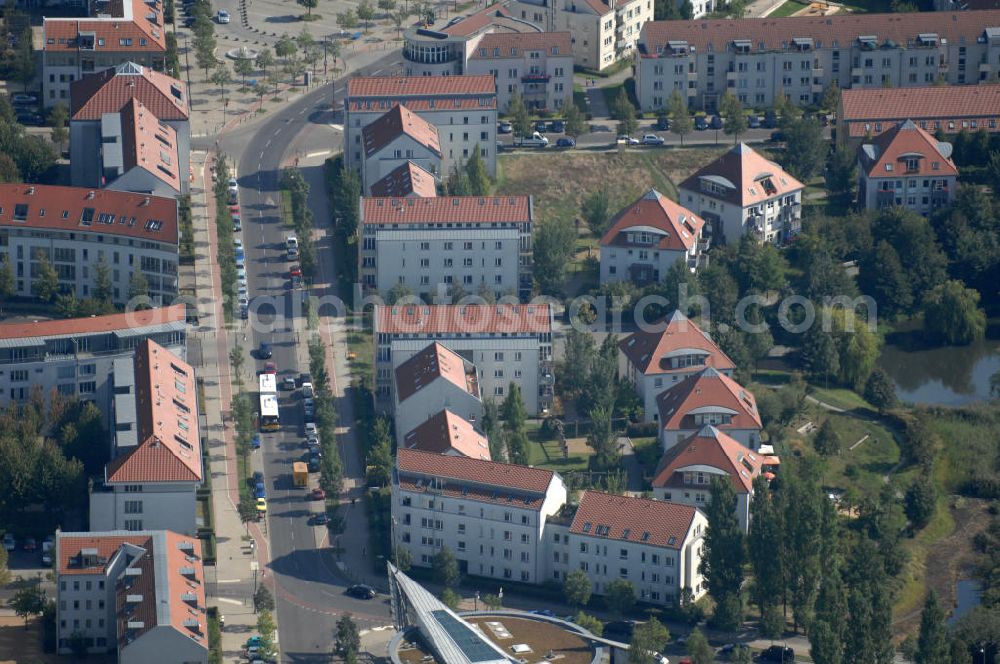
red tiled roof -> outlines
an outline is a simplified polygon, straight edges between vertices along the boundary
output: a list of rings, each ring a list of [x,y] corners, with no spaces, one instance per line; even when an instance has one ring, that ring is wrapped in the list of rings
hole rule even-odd
[[[564,56],[572,58],[572,32],[526,32],[522,33],[508,32],[495,32],[483,36],[478,45],[470,55],[470,59],[502,59],[511,58],[524,59],[526,51],[544,51],[547,56]]]
[[[51,185],[0,184],[0,227],[22,227],[81,233],[92,233],[104,236],[117,235],[176,245],[178,241],[177,201],[171,198],[103,189],[92,189]],[[24,220],[14,220],[19,205],[27,206]],[[84,212],[88,210],[90,218],[85,220]]]
[[[401,101],[411,97],[466,96],[485,95],[494,97],[496,91],[494,77],[490,75],[459,75],[455,76],[367,77],[352,77],[348,79],[347,96],[351,102],[358,98],[386,98]]]
[[[848,122],[853,136],[865,136],[864,123],[893,121],[901,123],[909,119],[915,122],[969,118],[1000,118],[1000,84],[963,85],[887,88],[866,88],[846,89],[841,92],[841,102],[838,123]]]
[[[733,380],[710,366],[699,373],[686,378],[657,397],[661,428],[671,430],[695,429],[700,427],[694,423],[689,413],[694,409],[708,408],[713,409],[722,408],[732,412],[732,422],[727,425],[717,425],[720,430],[735,429],[761,429],[762,425],[753,394]]]
[[[973,42],[986,27],[1000,26],[1000,10],[977,12],[921,12],[870,14],[866,13],[844,14],[821,17],[800,17],[650,21],[643,25],[640,40],[642,57],[658,57],[657,47],[666,49],[668,41],[685,41],[699,52],[722,51],[734,40],[749,40],[751,53],[759,51],[762,42],[765,50],[781,50],[789,48],[794,38],[811,38],[829,48],[834,41],[838,41],[841,48],[847,48],[860,36],[874,35],[879,46],[887,40],[903,45],[917,38],[919,34],[935,34],[953,44],[959,43],[961,37]]]
[[[696,513],[696,509],[690,506],[627,496],[623,496],[594,491],[584,491],[570,527],[570,532],[611,541],[625,541],[675,549],[682,549]]]
[[[439,343],[432,343],[397,367],[395,371],[395,381],[397,397],[400,404],[420,390],[428,386],[439,378],[445,380],[474,397],[479,398],[479,387],[475,375],[475,369],[470,362],[467,368],[465,359]]]
[[[705,364],[721,371],[735,369],[735,364],[702,330],[679,311],[674,311],[661,331],[646,331],[640,330],[619,342],[619,348],[640,373],[647,375],[666,374],[692,371],[692,366],[671,368],[666,360],[673,355],[705,355]],[[662,322],[651,326],[655,329],[661,326]]]
[[[169,306],[130,312],[83,318],[42,321],[26,323],[0,323],[0,339],[42,338],[69,335],[80,335],[95,334],[154,326],[174,322],[183,322],[186,318],[186,307],[183,303]]]
[[[82,18],[45,18],[43,22],[44,46],[45,51],[81,51],[77,39],[81,33],[94,33],[93,53],[112,52],[144,52],[163,53],[166,49],[162,14],[159,3],[154,7],[141,0],[125,0],[111,3],[109,16]]]
[[[422,146],[433,152],[440,157],[441,149],[437,128],[401,104],[397,104],[379,118],[364,127],[362,133],[366,156],[370,157],[384,148],[397,138],[404,135],[408,136]]]
[[[600,246],[640,246],[627,240],[626,232],[633,229],[640,230],[644,227],[653,230],[659,237],[659,241],[651,247],[660,250],[689,251],[696,243],[705,222],[689,210],[671,200],[653,188],[638,200],[619,212],[600,241]]]
[[[199,432],[194,370],[191,366],[155,342],[147,339],[142,341],[135,355],[135,393],[138,446],[109,463],[106,472],[106,483],[199,482],[202,478],[201,448]]]
[[[407,161],[370,186],[370,194],[374,197],[386,197],[403,198],[412,195],[419,198],[429,198],[437,196],[435,179],[433,175],[418,165],[410,161]]]
[[[484,460],[460,456],[447,456],[411,449],[397,449],[397,468],[401,474],[413,474],[436,478],[446,481],[468,482],[474,484],[536,494],[544,494],[549,486],[555,473],[550,470]],[[506,501],[506,495],[499,497]]]
[[[703,167],[680,184],[680,188],[706,195],[745,207],[753,205],[803,189],[804,185],[781,168],[777,163],[769,161],[744,143],[740,143],[709,164]],[[722,195],[702,191],[700,184],[703,178],[722,186],[726,193]]]
[[[125,172],[139,166],[158,178],[174,190],[180,193],[181,186],[176,132],[173,128],[162,124],[138,99],[132,98],[123,108],[121,114],[123,145],[123,157]]]
[[[149,68],[133,63],[127,63],[84,77],[70,84],[71,116],[73,120],[100,120],[103,113],[118,113],[131,98],[139,99],[160,121],[187,120],[190,112],[186,86],[183,82]]]
[[[426,224],[439,223],[466,223],[491,224],[532,223],[532,209],[530,196],[496,196],[490,197],[468,196],[448,196],[428,198],[363,198],[361,216],[363,224],[389,224],[412,223]]]
[[[457,414],[445,409],[430,418],[405,435],[403,441],[403,448],[441,454],[453,451],[470,458],[488,460],[492,459],[487,438],[476,430],[473,425]]]
[[[910,120],[875,137],[870,144],[864,145],[858,150],[868,178],[888,178],[893,179],[903,176],[958,176],[958,171],[951,159],[951,145],[947,143],[942,144],[924,130],[918,127]],[[918,170],[908,172],[906,162],[908,157],[917,157]]]
[[[411,305],[375,306],[374,327],[376,334],[421,334],[425,335],[440,334],[535,334],[552,333],[552,310],[549,304],[485,304],[481,305]]]
[[[150,536],[145,534],[123,535],[103,535],[99,533],[72,534],[68,533],[57,538],[58,550],[55,566],[58,575],[69,575],[102,574],[106,572],[108,562],[123,544],[130,544],[144,548],[149,546]],[[83,549],[96,549],[96,565],[91,567],[81,567],[79,557]]]
[[[675,474],[690,466],[706,466],[720,470],[729,475],[738,493],[751,493],[754,479],[761,471],[763,457],[759,456],[728,435],[707,424],[699,431],[680,443],[668,449],[659,463],[651,485],[655,488],[670,486]]]
[[[438,32],[451,36],[465,36],[475,34],[492,23],[494,18],[508,16],[509,14],[504,7],[493,4],[467,16],[456,22],[446,26]]]

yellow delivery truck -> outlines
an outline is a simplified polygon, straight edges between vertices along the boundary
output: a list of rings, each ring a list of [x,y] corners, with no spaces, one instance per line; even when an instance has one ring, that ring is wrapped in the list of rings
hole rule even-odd
[[[293,463],[293,482],[296,487],[306,487],[308,483],[308,468],[305,462],[298,461]]]

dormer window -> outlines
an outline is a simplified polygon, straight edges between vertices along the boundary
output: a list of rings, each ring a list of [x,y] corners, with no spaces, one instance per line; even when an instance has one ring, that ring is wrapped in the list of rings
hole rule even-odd
[[[915,157],[910,157],[905,160],[907,172],[915,172],[919,171],[919,159]]]

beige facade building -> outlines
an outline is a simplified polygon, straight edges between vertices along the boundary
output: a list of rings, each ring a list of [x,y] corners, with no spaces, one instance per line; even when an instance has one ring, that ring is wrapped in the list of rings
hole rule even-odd
[[[513,95],[519,95],[529,110],[546,110],[557,112],[573,99],[573,70],[572,35],[568,32],[532,32],[524,33],[498,32],[485,35],[468,58],[466,70],[469,74],[492,74],[496,81],[498,109],[500,113],[506,113]]]
[[[662,393],[657,398],[658,413],[657,420],[660,424],[660,440],[664,451],[669,450],[707,425],[711,425],[732,437],[751,450],[760,447],[760,435],[763,427],[753,394],[724,374],[712,367],[707,367],[700,372],[686,378]]]

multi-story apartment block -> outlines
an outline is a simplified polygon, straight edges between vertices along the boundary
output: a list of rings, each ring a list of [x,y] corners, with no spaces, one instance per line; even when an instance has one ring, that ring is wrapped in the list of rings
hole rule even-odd
[[[748,448],[757,449],[760,444],[760,434],[763,427],[753,394],[727,376],[712,367],[707,367],[700,372],[687,378],[657,396],[658,415],[657,420],[660,424],[660,441],[664,450],[669,450],[707,425],[711,425],[729,435]]]
[[[653,20],[653,0],[520,0],[510,2],[508,9],[513,17],[539,25],[547,32],[566,31],[573,35],[572,45],[575,65],[583,68],[600,71],[631,54],[639,40],[643,24]]]
[[[105,171],[113,168],[115,158],[122,159],[122,138],[114,139],[122,135],[123,124],[121,115],[133,100],[138,101],[154,119],[174,133],[163,130],[154,133],[156,140],[147,135],[141,142],[148,142],[149,152],[163,138],[168,144],[164,150],[169,155],[176,149],[176,161],[164,165],[167,171],[176,175],[183,193],[188,192],[190,159],[190,109],[186,86],[183,82],[149,68],[129,61],[116,67],[85,76],[70,85],[70,130],[71,180],[73,185],[95,188],[108,185],[117,175]]]
[[[483,405],[480,393],[479,379],[475,365],[441,344],[434,342],[396,367],[394,384],[395,400],[394,414],[397,440],[401,444],[405,435],[445,409],[453,410],[472,424],[482,419]]]
[[[644,24],[635,70],[636,92],[641,110],[648,113],[663,108],[675,88],[685,92],[690,106],[714,112],[724,92],[731,91],[746,107],[770,107],[780,92],[794,103],[804,106],[818,102],[831,82],[843,89],[923,87],[941,82],[963,84],[995,80],[1000,67],[1000,10],[976,12],[931,13],[848,14],[819,17],[757,18],[730,20],[655,21]]]
[[[363,129],[398,104],[402,104],[438,129],[440,148],[442,154],[440,172],[447,174],[455,163],[462,164],[478,149],[490,175],[496,176],[496,160],[497,96],[493,76],[460,76],[431,77],[349,77],[344,104],[344,157],[346,166],[361,171],[364,161]]]
[[[459,456],[447,456],[408,449],[399,449],[393,478],[392,497],[393,538],[395,545],[409,551],[414,565],[428,568],[435,553],[446,547],[454,553],[461,573],[537,584],[548,578],[544,536],[546,518],[556,514],[567,501],[567,491],[561,477],[553,471]]]
[[[640,286],[658,282],[665,278],[673,265],[681,260],[693,273],[699,264],[702,254],[708,247],[708,241],[703,238],[704,220],[685,208],[653,189],[618,213],[600,241],[600,284],[627,281]]]
[[[619,342],[619,348],[624,358],[624,377],[634,385],[643,405],[645,421],[655,421],[657,417],[657,397],[666,390],[707,367],[711,367],[731,378],[736,365],[708,335],[679,311],[675,310],[666,320],[651,325],[645,330],[641,329]]]
[[[118,531],[57,533],[55,559],[57,591],[56,629],[58,653],[73,654],[75,639],[82,639],[87,651],[95,654],[114,652],[121,664],[208,664],[208,634],[206,597],[201,545],[197,539],[162,530],[132,532]]]
[[[90,494],[90,526],[96,530],[128,530],[166,529],[189,535],[196,534],[195,506],[196,492],[203,479],[201,442],[199,431],[194,369],[190,365],[155,342],[144,340],[137,349],[133,361],[119,360],[114,364],[113,407],[114,433],[112,461],[106,466],[103,484],[94,486]]]
[[[371,185],[369,192],[371,196],[383,198],[428,198],[437,196],[436,180],[433,174],[408,159],[404,164],[400,165],[382,178]]]
[[[898,206],[926,215],[936,209],[950,204],[955,196],[958,170],[951,158],[952,145],[938,140],[909,120],[879,135],[859,148],[859,205],[868,210],[875,210],[887,207]]]
[[[132,99],[117,113],[109,113],[102,116],[101,127],[100,174],[102,184],[109,189],[128,192],[151,194],[162,197],[174,197],[180,194],[185,177],[181,176],[175,129],[161,123],[139,100]]]
[[[68,104],[71,84],[89,74],[130,62],[160,71],[164,70],[166,46],[161,3],[157,0],[122,0],[118,3],[107,0],[95,0],[91,6],[91,16],[87,18],[45,18],[43,22],[42,87],[44,105],[50,107],[61,101]]]
[[[449,409],[445,409],[431,417],[403,436],[400,447],[450,456],[459,455],[476,459],[491,460],[488,439],[482,434],[468,421]]]
[[[528,22],[512,19],[503,3],[493,3],[466,16],[453,18],[441,27],[419,24],[404,31],[402,52],[403,62],[403,71],[406,76],[443,76],[462,75],[470,56],[484,35],[496,31],[512,32],[539,31],[538,27]]]
[[[442,155],[437,128],[401,104],[397,104],[378,119],[363,128],[364,162],[362,168],[362,190],[368,194],[376,184],[402,166],[411,162],[430,174],[440,174],[441,160]]]
[[[702,216],[711,230],[710,237],[713,242],[738,244],[743,235],[749,234],[758,242],[784,242],[801,230],[801,196],[805,186],[785,171],[777,164],[765,158],[745,144],[741,143],[683,181],[679,187],[680,204]]]
[[[58,273],[61,290],[82,299],[93,295],[98,263],[103,259],[109,269],[112,285],[112,298],[115,303],[127,303],[132,275],[141,271],[148,285],[148,294],[153,303],[171,302],[177,294],[178,240],[177,203],[175,199],[124,192],[49,185],[1,184],[0,189],[0,255],[10,261],[15,273],[14,294],[24,297],[34,296],[34,282],[39,272],[40,258],[46,258]]]
[[[181,358],[186,358],[186,336],[185,305],[177,304],[169,307],[87,318],[0,324],[0,408],[26,401],[34,389],[40,390],[46,398],[53,390],[65,395],[94,401],[106,418],[110,417],[112,396],[112,378],[116,360],[131,357],[144,340],[152,340]],[[114,422],[108,418],[105,424]]]
[[[644,602],[670,606],[679,598],[682,590],[689,590],[696,599],[705,593],[704,580],[699,570],[707,524],[707,518],[694,507],[642,498],[586,491],[575,508],[570,506],[560,515],[550,520],[545,529],[546,555],[551,571],[548,579],[559,582],[572,570],[581,569],[592,580],[594,593],[603,594],[608,584],[617,579],[626,579],[634,585],[638,599]]]
[[[954,135],[964,130],[971,133],[984,130],[992,134],[1000,131],[1000,84],[982,84],[974,86],[951,85],[909,88],[861,89],[842,91],[837,117],[837,141],[842,144],[849,143],[855,146],[908,120],[932,134]]]
[[[558,111],[567,103],[572,100],[574,63],[572,48],[572,35],[568,32],[495,32],[484,36],[469,57],[466,70],[470,74],[492,74],[496,80],[497,104],[501,113],[507,112],[511,99],[518,94],[528,109]]]
[[[682,442],[668,450],[661,459],[652,481],[653,495],[655,499],[704,509],[711,500],[711,484],[713,477],[728,476],[735,490],[737,499],[736,515],[745,531],[750,527],[750,508],[754,479],[761,474],[764,458],[709,424]]]
[[[502,401],[508,393],[511,382],[518,386],[527,412],[531,415],[543,414],[551,404],[554,384],[552,346],[553,312],[550,304],[400,305],[374,307],[373,322],[375,345],[375,389],[379,409],[387,410],[393,405],[392,386],[394,369],[435,341],[473,363],[478,368],[482,398]]]
[[[364,289],[386,295],[399,283],[425,301],[440,292],[476,294],[487,293],[498,299],[505,295],[530,296],[532,283],[531,279],[533,214],[532,202],[529,196],[486,197],[458,196],[426,198],[365,198],[361,200],[360,221],[362,240],[359,246],[359,272]]]

